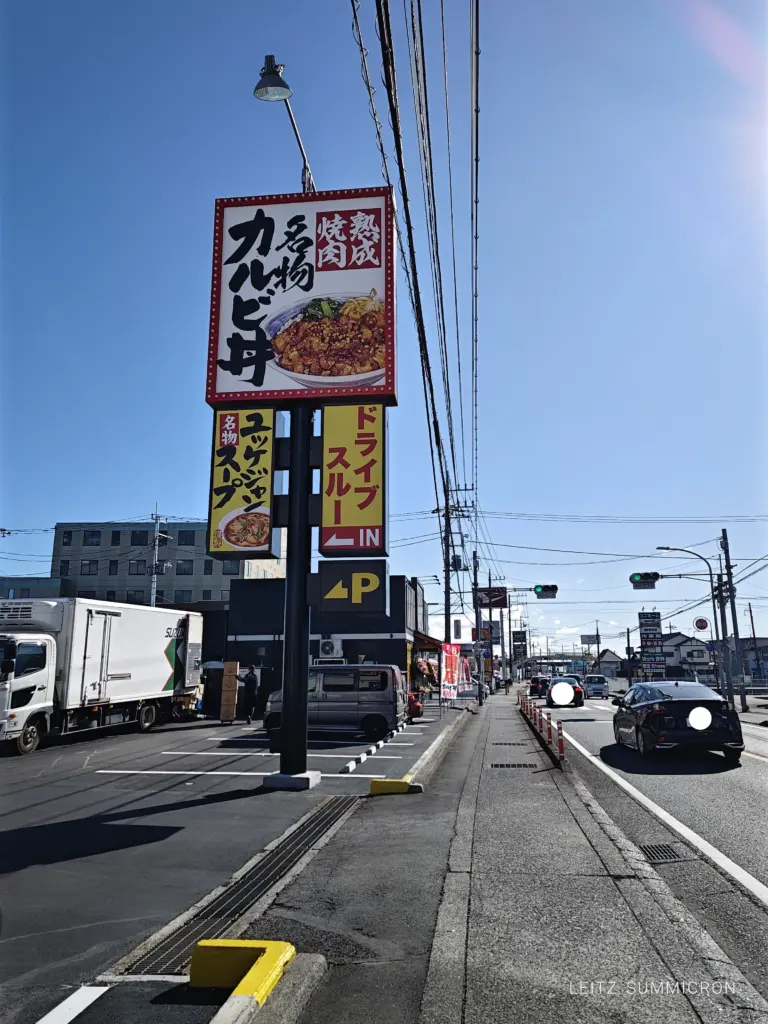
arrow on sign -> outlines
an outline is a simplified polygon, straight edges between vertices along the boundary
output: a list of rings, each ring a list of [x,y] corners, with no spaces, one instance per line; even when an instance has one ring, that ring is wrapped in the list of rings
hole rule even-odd
[[[339,580],[329,592],[324,596],[328,599],[346,599],[349,595],[349,588],[345,586],[342,580]]]
[[[339,538],[335,533],[325,541],[325,546],[354,546],[355,542],[353,538]]]

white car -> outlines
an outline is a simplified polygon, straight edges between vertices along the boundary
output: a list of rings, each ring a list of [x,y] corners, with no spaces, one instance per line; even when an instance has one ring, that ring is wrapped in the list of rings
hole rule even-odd
[[[598,697],[604,699],[609,699],[609,687],[607,678],[603,675],[587,675],[584,680],[584,684],[585,693],[587,698]]]

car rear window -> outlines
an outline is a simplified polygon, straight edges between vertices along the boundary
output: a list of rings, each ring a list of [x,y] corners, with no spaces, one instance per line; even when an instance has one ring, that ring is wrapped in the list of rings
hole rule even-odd
[[[662,695],[662,699],[698,700],[699,701],[722,701],[721,696],[706,686],[699,684],[684,684],[686,685],[658,687],[658,692]]]

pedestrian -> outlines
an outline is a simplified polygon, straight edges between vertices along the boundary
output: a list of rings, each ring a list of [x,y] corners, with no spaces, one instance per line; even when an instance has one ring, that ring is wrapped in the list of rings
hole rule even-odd
[[[259,679],[254,665],[249,665],[247,673],[243,680],[244,684],[244,707],[247,723],[251,724],[256,702],[256,695],[259,682]]]
[[[505,690],[505,695],[509,695],[510,685],[510,681],[509,677],[506,677],[504,682]]]

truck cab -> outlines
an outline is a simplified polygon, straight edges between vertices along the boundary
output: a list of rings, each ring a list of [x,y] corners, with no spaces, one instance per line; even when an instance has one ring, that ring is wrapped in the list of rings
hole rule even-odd
[[[43,633],[27,633],[20,635],[0,634],[0,739],[15,739],[20,751],[35,749],[39,742],[41,733],[48,730],[55,697],[56,641],[53,636]]]

